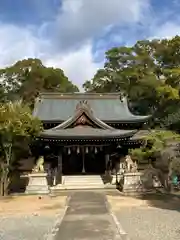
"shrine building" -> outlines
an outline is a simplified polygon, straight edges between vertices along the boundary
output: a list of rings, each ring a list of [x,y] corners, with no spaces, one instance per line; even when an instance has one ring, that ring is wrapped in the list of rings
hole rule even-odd
[[[139,147],[142,143],[142,138],[136,137],[143,128],[151,116],[138,116],[131,113],[129,109],[126,97],[121,98],[119,93],[42,93],[36,100],[33,115],[38,118],[43,122],[44,130],[36,140],[33,149],[35,156],[44,156],[45,162],[51,164],[51,168],[56,168],[56,184],[61,184],[63,176],[84,175],[102,175],[109,171],[113,171],[120,158],[127,155],[129,149]]]

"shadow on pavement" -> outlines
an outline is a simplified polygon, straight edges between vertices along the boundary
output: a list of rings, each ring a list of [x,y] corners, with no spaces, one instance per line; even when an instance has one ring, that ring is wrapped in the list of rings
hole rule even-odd
[[[139,199],[146,200],[149,205],[153,207],[164,209],[173,210],[180,212],[180,192],[179,194],[175,193],[164,193],[156,191],[158,192],[154,193],[153,193],[145,195],[138,197],[137,198]]]

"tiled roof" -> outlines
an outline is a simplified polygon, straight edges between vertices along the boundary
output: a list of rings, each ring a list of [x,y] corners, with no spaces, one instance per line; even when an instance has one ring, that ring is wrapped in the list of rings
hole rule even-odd
[[[40,98],[36,101],[34,110],[33,115],[37,117],[43,121],[64,121],[73,116],[78,103],[83,100],[87,100],[92,110],[94,115],[99,119],[103,121],[108,121],[129,122],[135,122],[139,121],[144,122],[151,116],[141,116],[133,115],[130,111],[128,107],[127,101],[126,99],[120,100],[120,93],[109,94],[105,94],[79,93],[70,94],[50,93],[40,94]]]
[[[100,129],[84,126],[86,127],[81,127],[83,126],[79,127],[64,129],[53,129],[45,130],[45,131],[41,133],[41,137],[54,138],[62,139],[71,138],[69,139],[78,138],[83,138],[87,139],[96,138],[100,139],[101,138],[112,138],[131,137],[137,131],[135,130],[129,130],[105,129]]]

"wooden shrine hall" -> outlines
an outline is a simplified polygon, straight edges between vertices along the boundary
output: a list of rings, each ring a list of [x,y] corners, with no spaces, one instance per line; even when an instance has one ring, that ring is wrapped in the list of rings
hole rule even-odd
[[[120,158],[128,154],[128,149],[132,148],[139,147],[142,142],[141,138],[136,137],[138,133],[148,121],[151,116],[138,116],[131,113],[129,109],[127,99],[120,97],[120,93],[107,93],[103,94],[97,93],[75,93],[71,94],[57,93],[42,93],[36,100],[33,115],[38,118],[43,122],[44,130],[36,140],[34,150],[36,156],[44,156],[45,163],[49,163],[52,168],[56,168],[57,180],[57,184],[62,182],[62,176],[69,175],[81,175],[85,174],[92,175],[103,174],[108,170],[112,171]]]

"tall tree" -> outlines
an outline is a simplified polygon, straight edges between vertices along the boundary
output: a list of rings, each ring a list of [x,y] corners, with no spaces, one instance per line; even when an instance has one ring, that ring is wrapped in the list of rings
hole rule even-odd
[[[91,81],[87,81],[83,86],[86,91],[103,92],[111,92],[120,91],[129,97],[129,99],[133,104],[134,109],[139,113],[144,114],[154,114],[155,119],[163,118],[168,114],[175,112],[179,103],[179,82],[180,64],[178,56],[178,52],[180,47],[180,37],[175,37],[174,39],[168,40],[138,41],[133,47],[125,47],[113,48],[106,52],[106,61],[103,69],[99,70]]]
[[[6,94],[6,99],[14,100],[21,99],[28,103],[32,103],[39,93],[39,92],[48,91],[55,92],[53,91],[64,92],[77,92],[78,90],[77,86],[73,85],[64,74],[63,70],[56,68],[45,67],[39,59],[24,59],[26,60],[19,61],[12,66],[5,68],[0,70],[0,76],[3,80],[1,84],[2,88]]]
[[[172,182],[169,181],[171,176],[173,176],[174,172],[175,174],[180,173],[180,164],[179,145],[177,144],[180,140],[180,135],[175,133],[171,131],[162,131],[156,130],[151,132],[151,133],[144,137],[146,144],[144,145],[140,148],[130,150],[131,157],[135,160],[140,164],[145,162],[151,165],[154,169],[158,170],[159,175],[161,179],[162,183],[167,190]]]
[[[7,194],[8,190],[8,186],[10,182],[10,177],[11,169],[14,163],[18,160],[16,157],[16,149],[24,146],[25,143],[30,143],[31,139],[38,135],[42,129],[42,125],[40,121],[32,116],[31,111],[27,105],[25,105],[20,101],[13,102],[15,103],[9,102],[4,104],[0,104],[0,183],[1,183],[0,187],[0,191],[1,195]]]

